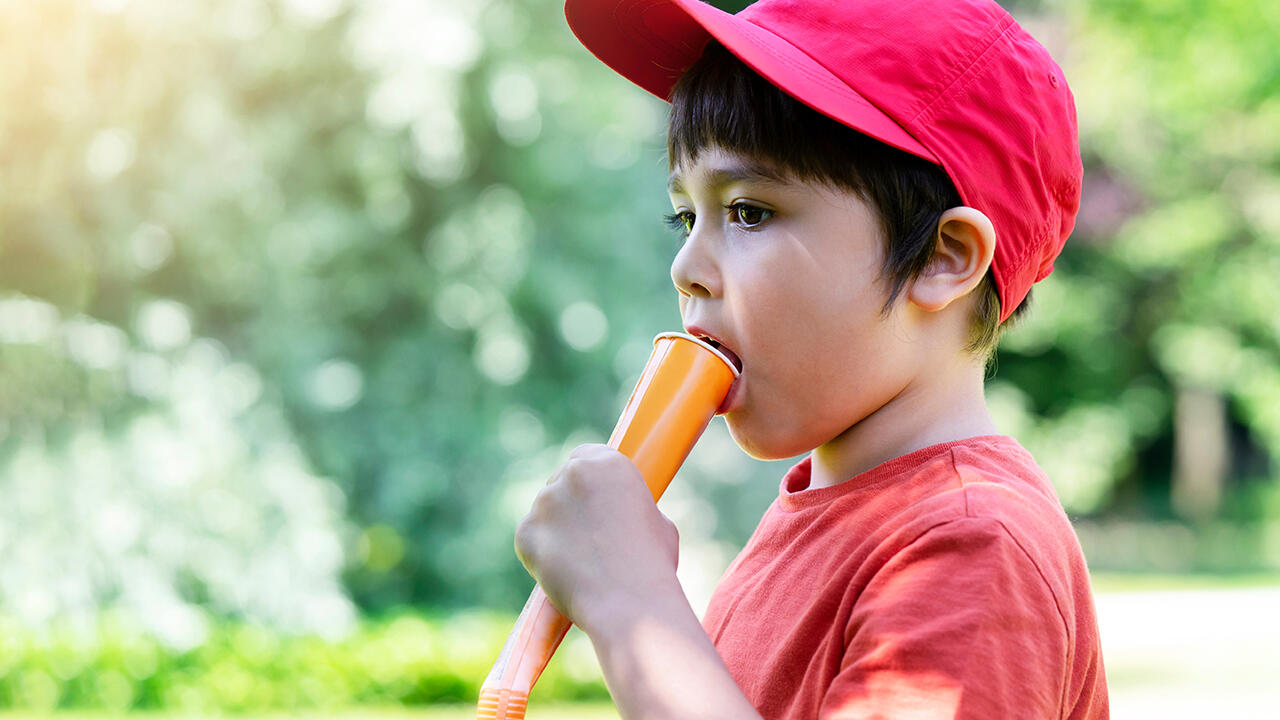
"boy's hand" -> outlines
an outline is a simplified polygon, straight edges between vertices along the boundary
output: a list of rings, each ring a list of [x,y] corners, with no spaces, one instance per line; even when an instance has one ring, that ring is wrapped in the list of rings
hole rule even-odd
[[[674,525],[657,509],[638,469],[629,459],[606,445],[580,445],[536,497],[531,510],[518,526],[515,541],[517,555],[558,609],[590,636],[615,705],[623,718],[760,718],[736,684],[688,602],[675,576],[679,539]]]
[[[623,604],[641,600],[662,588],[680,590],[675,573],[678,554],[678,534],[673,523],[659,512],[638,469],[630,459],[604,444],[579,445],[536,496],[531,509],[517,527],[514,544],[518,557],[559,611],[587,631],[591,622]]]

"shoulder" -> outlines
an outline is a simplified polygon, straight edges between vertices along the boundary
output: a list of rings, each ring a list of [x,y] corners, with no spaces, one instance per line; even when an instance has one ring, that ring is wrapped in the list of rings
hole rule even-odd
[[[920,468],[920,472],[932,475],[928,484],[936,490],[913,499],[905,508],[901,520],[919,535],[937,525],[966,519],[974,522],[962,523],[955,527],[992,530],[998,527],[1012,542],[1037,547],[1047,543],[1054,552],[1069,552],[1076,545],[1074,532],[1050,481],[1029,453],[1011,438],[1002,437],[978,438],[951,446],[942,462],[934,462]]]
[[[887,617],[906,612],[898,632],[932,613],[953,633],[968,626],[976,643],[1003,642],[1032,650],[1009,654],[1006,669],[1047,673],[1037,687],[1053,689],[1071,707],[1094,691],[1105,695],[1100,646],[1087,568],[1078,540],[1049,480],[1026,451],[1010,439],[993,444],[971,443],[953,447],[946,462],[933,466],[934,485],[942,490],[912,502],[901,514],[895,528],[876,549],[877,562],[871,563],[854,617],[875,624],[872,614]],[[989,644],[982,649],[988,657],[1003,651]],[[853,638],[859,626],[850,624],[846,637]],[[1006,630],[1003,641],[992,640]]]
[[[902,678],[902,686],[894,691],[909,694],[934,679],[964,698],[965,713],[955,713],[957,717],[1003,717],[1015,706],[1033,717],[1056,717],[1067,694],[1077,647],[1070,612],[1025,549],[998,518],[962,516],[932,525],[892,555],[862,587],[843,626],[842,646],[849,671],[829,695],[834,706],[848,707],[854,697],[884,694],[863,689],[883,677]]]
[[[996,448],[977,446],[961,446],[953,449],[952,465],[957,481],[954,502],[963,501],[964,518],[997,524],[1010,541],[1017,544],[1053,587],[1055,594],[1068,592],[1066,575],[1084,572],[1083,555],[1073,528],[1049,479],[1028,452],[1010,438]]]
[[[1010,438],[990,438],[953,446],[946,462],[933,464],[928,472],[946,474],[945,482],[936,477],[935,486],[944,488],[905,507],[896,529],[880,549],[884,562],[905,571],[916,562],[943,563],[976,582],[985,573],[990,581],[1000,577],[1007,583],[1014,574],[1024,579],[1011,586],[1047,595],[1069,634],[1074,634],[1078,614],[1092,615],[1087,567],[1078,540],[1050,482],[1029,453]]]

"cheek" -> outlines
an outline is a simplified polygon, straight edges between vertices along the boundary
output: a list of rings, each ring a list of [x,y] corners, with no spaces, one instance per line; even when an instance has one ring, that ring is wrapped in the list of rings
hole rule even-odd
[[[808,451],[828,440],[843,415],[837,408],[843,402],[826,387],[827,382],[813,378],[813,371],[827,372],[826,368],[819,368],[802,356],[772,357],[767,360],[768,367],[757,367],[760,372],[752,376],[749,368],[744,409],[725,416],[731,435],[740,448],[756,459],[773,460],[792,457]]]

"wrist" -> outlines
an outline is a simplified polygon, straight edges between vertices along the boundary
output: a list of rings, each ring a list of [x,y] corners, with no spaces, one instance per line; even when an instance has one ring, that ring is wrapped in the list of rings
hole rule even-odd
[[[679,620],[683,614],[697,620],[673,571],[668,575],[663,575],[635,586],[615,589],[597,596],[594,602],[587,603],[579,609],[579,617],[574,619],[580,629],[597,645],[614,641],[624,642],[637,625],[651,621],[671,623]]]
[[[760,716],[739,688],[706,633],[672,573],[670,578],[645,589],[645,593],[618,595],[601,604],[579,625],[592,641],[609,690],[621,717],[627,720],[743,720],[759,720]]]

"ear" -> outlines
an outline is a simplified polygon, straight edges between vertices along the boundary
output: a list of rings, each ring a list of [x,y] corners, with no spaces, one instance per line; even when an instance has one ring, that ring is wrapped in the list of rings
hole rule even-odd
[[[965,296],[976,288],[985,276],[993,258],[996,236],[994,226],[984,213],[973,208],[961,206],[948,209],[940,217],[936,234],[934,253],[928,265],[910,285],[908,299],[923,310],[935,312],[943,309],[956,300]]]

